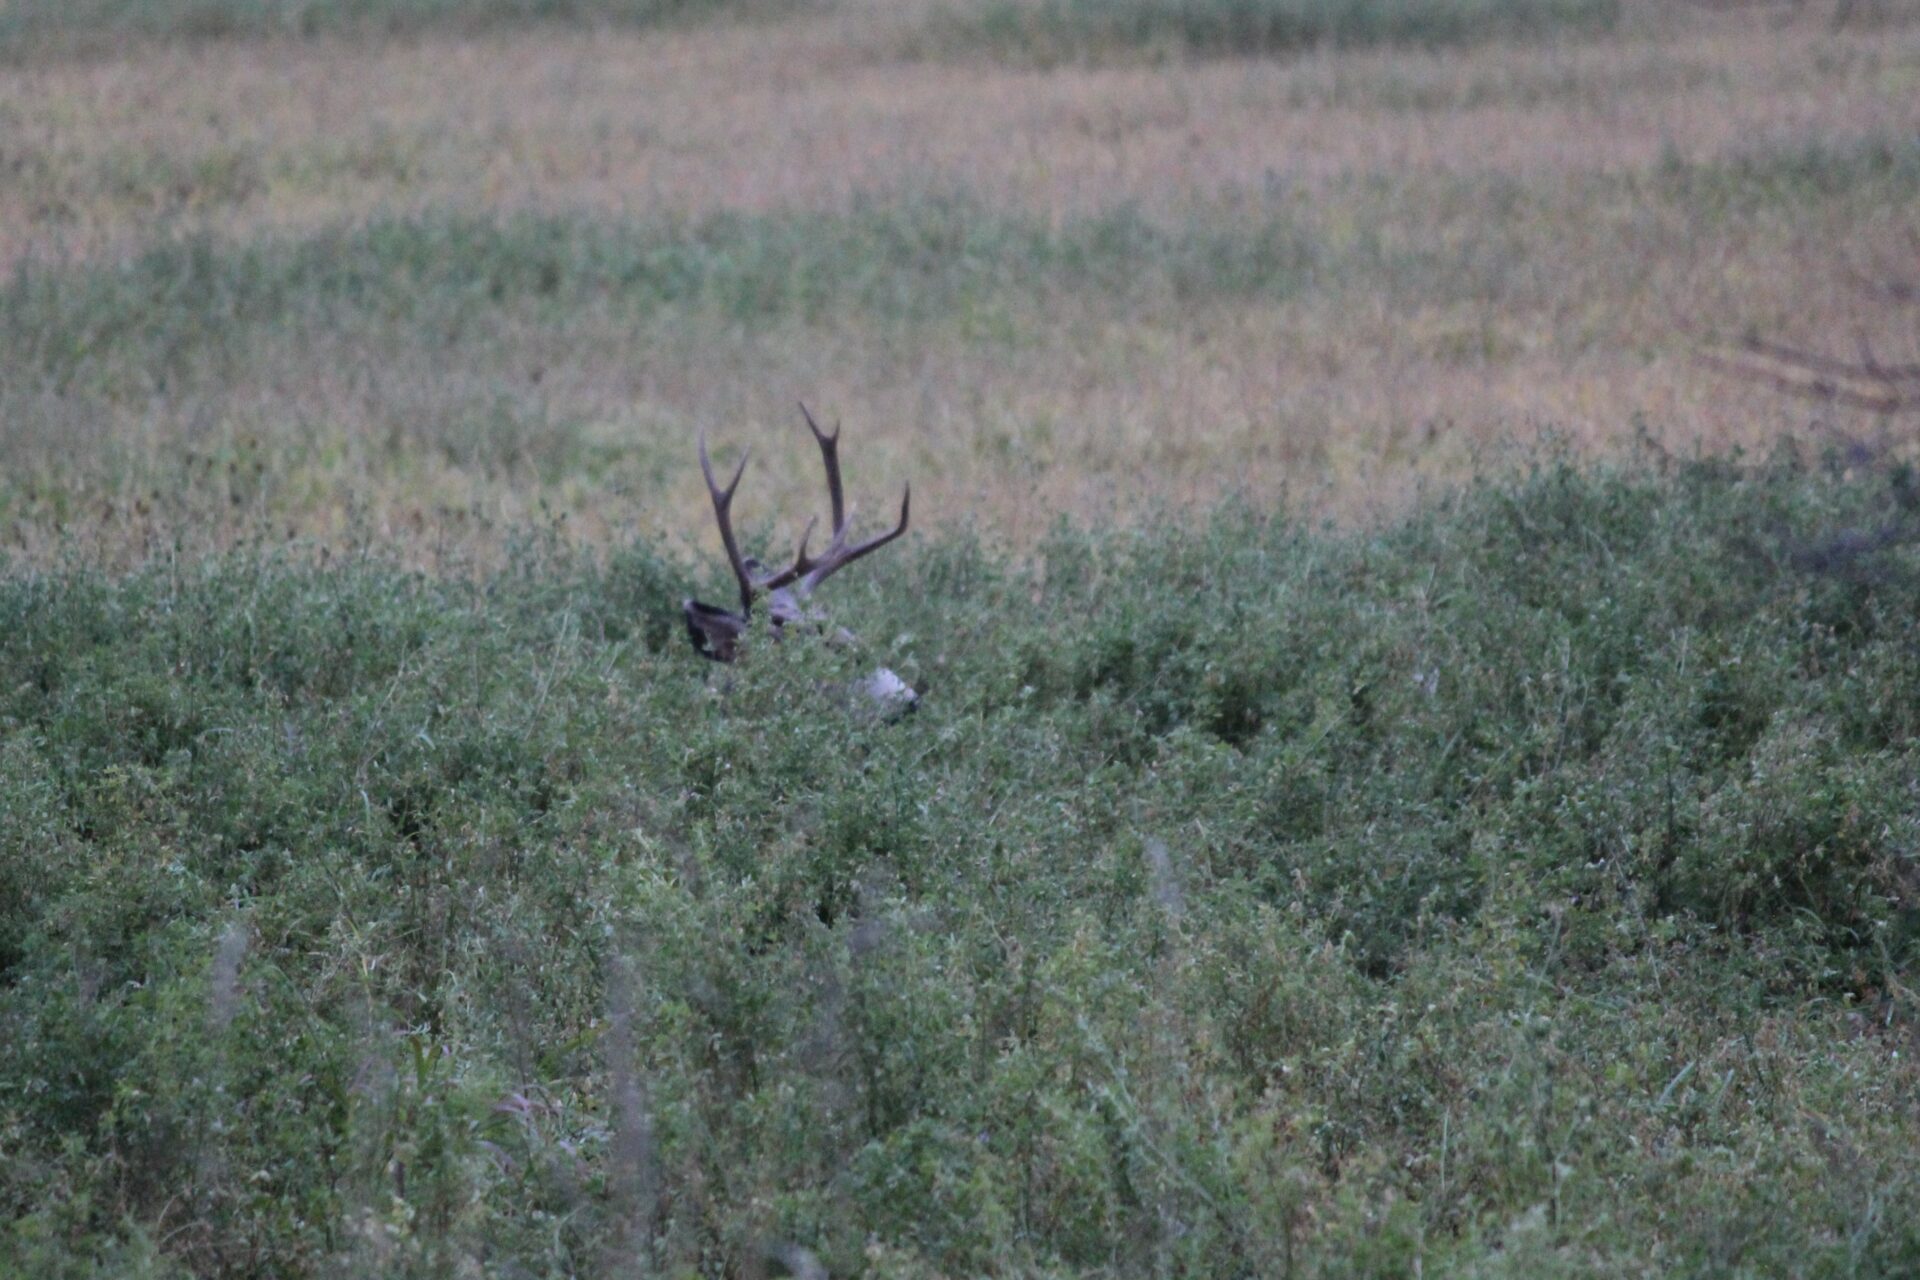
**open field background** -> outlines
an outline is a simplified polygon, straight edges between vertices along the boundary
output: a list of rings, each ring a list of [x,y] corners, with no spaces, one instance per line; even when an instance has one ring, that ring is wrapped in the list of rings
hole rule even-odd
[[[1907,416],[1781,394],[1700,359],[1753,335],[1886,365],[1920,363],[1920,9],[1905,0],[1794,7],[1543,0],[0,0],[0,1274],[32,1276],[1910,1276],[1920,1272],[1920,724],[1920,489]],[[692,439],[756,451],[740,504],[755,547],[777,549],[820,494],[798,399],[846,422],[850,495],[876,513],[913,481],[915,534],[826,593],[862,645],[758,644],[737,670],[703,667],[679,635],[678,600],[726,595]],[[883,660],[928,695],[903,723],[863,717],[841,690]]]
[[[1752,332],[1841,351],[1868,331],[1889,360],[1916,356],[1910,313],[1851,279],[1920,273],[1911,210],[1920,191],[1920,28],[1903,9],[1867,6],[1837,31],[1825,16],[1624,6],[1610,30],[1411,48],[1360,39],[1287,57],[1210,59],[1180,52],[1172,23],[1047,68],[995,58],[998,28],[950,7],[819,5],[752,7],[748,20],[595,25],[615,8],[581,5],[578,23],[510,24],[512,7],[376,6],[303,39],[278,33],[289,9],[233,4],[99,6],[154,39],[78,40],[57,7],[14,6],[0,46],[17,54],[0,83],[0,418],[0,535],[20,550],[95,530],[116,548],[259,529],[331,535],[362,519],[395,540],[485,548],[545,504],[587,538],[706,535],[691,435],[761,451],[747,518],[794,511],[812,493],[795,398],[848,421],[860,492],[915,479],[927,528],[973,523],[1024,547],[1057,518],[1215,500],[1225,489],[1343,518],[1396,511],[1423,481],[1457,479],[1490,454],[1546,431],[1598,453],[1640,434],[1680,453],[1770,441],[1786,431],[1862,429],[1702,367],[1691,357],[1704,341]],[[402,28],[386,40],[363,29],[382,14]],[[255,39],[194,39],[236,24]]]

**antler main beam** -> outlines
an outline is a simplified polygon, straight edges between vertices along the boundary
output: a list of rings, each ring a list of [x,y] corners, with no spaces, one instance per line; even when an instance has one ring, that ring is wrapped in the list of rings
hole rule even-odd
[[[703,429],[698,436],[699,459],[727,556],[738,583],[743,614],[749,612],[755,592],[753,578],[742,555],[731,523],[730,512],[731,501],[741,479],[750,456],[750,449],[743,452],[730,481],[723,489],[716,483]]]
[[[802,402],[800,409],[820,449],[827,478],[832,520],[832,533],[829,547],[818,560],[808,558],[806,547],[813,525],[809,524],[807,534],[803,535],[794,564],[788,569],[763,581],[765,589],[774,590],[799,582],[802,596],[809,594],[835,572],[893,541],[907,530],[910,518],[910,484],[904,488],[899,520],[893,529],[850,547],[847,542],[850,525],[844,502],[844,490],[838,455],[839,425],[830,433],[822,430]]]
[[[838,446],[840,425],[837,421],[831,435],[821,429],[803,402],[799,402],[799,408],[822,453],[827,474],[832,524],[836,538],[845,524],[844,495],[838,460]]]

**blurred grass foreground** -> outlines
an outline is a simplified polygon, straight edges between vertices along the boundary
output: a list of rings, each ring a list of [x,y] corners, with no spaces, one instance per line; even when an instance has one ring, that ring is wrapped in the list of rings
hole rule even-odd
[[[700,580],[643,543],[603,557],[527,539],[494,575],[439,579],[363,550],[317,561],[256,549],[108,574],[81,566],[0,579],[0,1219],[10,1275],[764,1275],[776,1256],[855,1275],[1909,1274],[1920,1259],[1920,1144],[1911,968],[1920,939],[1918,510],[1908,471],[1846,472],[1785,451],[1769,462],[1607,470],[1548,464],[1370,533],[1321,533],[1243,509],[1134,532],[1056,533],[1026,565],[947,534],[835,582],[834,606],[868,638],[862,653],[796,638],[715,675],[679,635],[674,601]],[[891,725],[860,716],[830,691],[880,654],[929,694],[920,713]]]

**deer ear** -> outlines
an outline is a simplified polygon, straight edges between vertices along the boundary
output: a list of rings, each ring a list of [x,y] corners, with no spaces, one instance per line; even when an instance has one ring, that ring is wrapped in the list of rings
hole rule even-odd
[[[691,642],[701,655],[716,661],[732,662],[736,655],[737,642],[748,625],[743,615],[688,598],[683,603],[683,615]]]

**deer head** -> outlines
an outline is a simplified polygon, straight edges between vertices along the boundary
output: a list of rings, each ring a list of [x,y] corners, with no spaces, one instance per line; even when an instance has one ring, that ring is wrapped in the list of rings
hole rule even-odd
[[[766,596],[769,617],[776,637],[788,625],[815,622],[816,618],[807,605],[811,594],[832,574],[899,537],[907,530],[910,505],[910,485],[903,494],[898,523],[889,531],[855,544],[849,540],[850,514],[845,505],[838,454],[839,428],[825,433],[802,404],[800,410],[821,451],[826,472],[832,524],[831,542],[817,559],[809,555],[808,546],[817,518],[807,524],[790,567],[768,572],[757,561],[742,554],[731,521],[731,503],[748,461],[744,453],[724,488],[716,482],[703,431],[699,440],[699,458],[723,544],[739,588],[740,604],[738,611],[690,599],[683,602],[683,613],[693,645],[704,657],[729,663],[737,657],[740,639],[749,627],[755,598]],[[890,672],[884,672],[911,702],[912,692]]]

